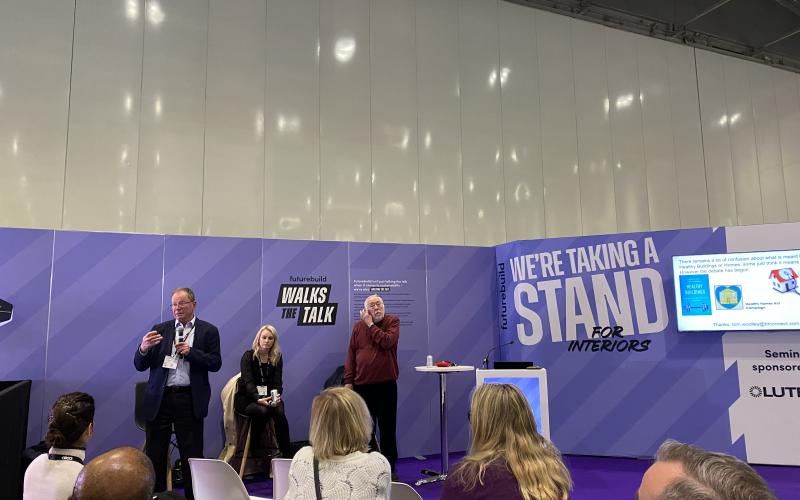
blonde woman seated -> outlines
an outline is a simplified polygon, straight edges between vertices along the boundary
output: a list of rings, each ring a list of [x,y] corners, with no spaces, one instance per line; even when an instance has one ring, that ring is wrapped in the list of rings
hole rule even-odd
[[[529,405],[523,394],[516,386],[508,384],[483,384],[476,389],[471,399],[470,416],[472,439],[469,454],[449,474],[443,487],[442,500],[509,499],[542,500],[564,500],[569,498],[571,479],[557,449],[537,432],[535,420]]]
[[[293,458],[289,473],[289,487],[285,498],[289,500],[302,499],[314,500],[318,498],[328,500],[349,499],[356,500],[389,499],[390,477],[390,464],[384,456],[376,452],[366,453],[370,439],[373,424],[365,402],[359,395],[350,389],[342,387],[325,389],[312,402],[309,440],[312,446],[303,447]]]
[[[269,419],[273,419],[276,437],[281,455],[286,458],[290,458],[290,439],[288,422],[284,412],[282,375],[283,367],[283,356],[279,345],[277,330],[271,325],[264,325],[258,331],[254,339],[250,350],[245,351],[240,361],[241,378],[237,392],[234,398],[234,407],[237,412],[252,417],[251,435],[260,437]],[[260,439],[255,439],[256,447],[260,445]]]

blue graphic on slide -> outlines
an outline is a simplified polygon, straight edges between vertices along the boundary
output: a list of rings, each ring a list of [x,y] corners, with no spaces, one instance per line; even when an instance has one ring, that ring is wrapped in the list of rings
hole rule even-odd
[[[727,309],[729,310],[743,309],[742,294],[742,289],[741,285],[722,285],[720,286],[715,286],[716,309]]]
[[[709,282],[709,276],[706,274],[698,274],[696,275],[683,275],[679,276],[680,285],[681,307],[681,312],[684,316],[707,315],[711,315],[711,298]]]

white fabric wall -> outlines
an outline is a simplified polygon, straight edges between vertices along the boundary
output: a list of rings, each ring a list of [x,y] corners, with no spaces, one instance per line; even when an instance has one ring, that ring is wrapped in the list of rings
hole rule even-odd
[[[791,193],[800,190],[800,75],[494,0],[4,0],[0,12],[0,226],[286,238],[486,245],[526,238],[707,226],[800,221]]]

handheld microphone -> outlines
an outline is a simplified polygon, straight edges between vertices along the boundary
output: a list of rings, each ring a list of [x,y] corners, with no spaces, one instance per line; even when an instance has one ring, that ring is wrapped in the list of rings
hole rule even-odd
[[[176,328],[176,334],[177,342],[181,343],[184,342],[184,326],[179,324]]]
[[[501,347],[507,346],[516,343],[514,342],[516,341],[512,340],[505,343],[492,348],[488,351],[483,359],[483,367],[484,369],[488,369],[489,357],[492,352]]]

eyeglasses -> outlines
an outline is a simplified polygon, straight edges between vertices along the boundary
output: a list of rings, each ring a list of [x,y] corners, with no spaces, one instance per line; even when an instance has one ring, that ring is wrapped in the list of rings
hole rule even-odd
[[[183,302],[173,303],[172,302],[171,307],[174,308],[182,308],[188,305],[194,303],[191,301],[181,301]]]

